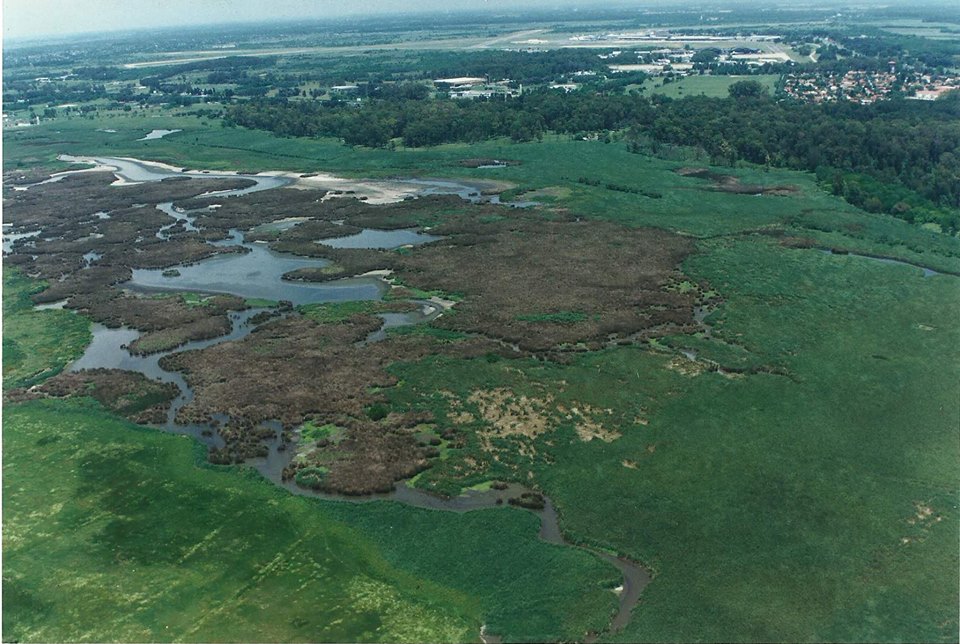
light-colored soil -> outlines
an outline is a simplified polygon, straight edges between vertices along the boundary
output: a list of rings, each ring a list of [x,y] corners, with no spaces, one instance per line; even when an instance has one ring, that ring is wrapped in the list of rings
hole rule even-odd
[[[608,443],[620,438],[622,434],[615,430],[604,427],[597,419],[599,417],[612,415],[612,409],[599,410],[583,404],[583,408],[575,407],[568,409],[564,407],[558,407],[558,411],[568,419],[575,420],[575,431],[582,441],[589,442],[596,438]]]
[[[669,361],[666,366],[668,369],[676,371],[684,376],[693,377],[701,375],[706,369],[706,365],[698,361],[691,360],[682,356],[676,356]]]
[[[493,430],[489,435],[498,437],[517,436],[534,438],[550,430],[549,417],[547,411],[553,400],[549,395],[542,399],[532,398],[522,395],[518,396],[505,387],[486,390],[476,390],[466,399],[478,408],[482,418],[492,426]]]

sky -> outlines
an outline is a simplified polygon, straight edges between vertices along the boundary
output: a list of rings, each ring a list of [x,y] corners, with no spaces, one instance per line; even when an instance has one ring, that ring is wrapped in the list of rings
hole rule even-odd
[[[113,31],[145,28],[237,22],[272,21],[393,13],[415,10],[421,11],[460,9],[483,9],[498,10],[524,8],[550,8],[575,4],[576,0],[2,0],[4,38],[27,38],[97,31]]]

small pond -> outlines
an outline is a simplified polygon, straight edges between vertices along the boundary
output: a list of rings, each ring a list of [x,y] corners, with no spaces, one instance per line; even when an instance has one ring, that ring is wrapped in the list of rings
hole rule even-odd
[[[365,229],[353,235],[319,240],[318,243],[335,248],[362,249],[391,249],[409,245],[419,245],[443,239],[440,237],[420,232],[416,229],[381,230],[371,229]]]
[[[135,269],[131,280],[124,285],[136,288],[233,294],[245,298],[260,298],[274,301],[287,300],[297,305],[311,303],[368,300],[378,300],[387,287],[382,280],[372,277],[357,277],[322,283],[297,282],[284,280],[282,276],[288,272],[304,268],[321,268],[330,264],[326,260],[297,257],[273,252],[263,244],[253,243],[241,245],[250,252],[224,254],[190,265],[176,266],[179,275],[164,275],[163,269]]]
[[[168,135],[183,131],[180,129],[154,129],[149,133],[145,136],[136,140],[143,141],[160,139]]]

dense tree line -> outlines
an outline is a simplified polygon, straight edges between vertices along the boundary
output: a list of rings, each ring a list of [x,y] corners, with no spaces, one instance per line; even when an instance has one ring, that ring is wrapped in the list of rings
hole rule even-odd
[[[774,101],[756,84],[746,80],[731,87],[732,98],[722,99],[693,96],[678,100],[661,100],[650,118],[637,122],[627,138],[635,151],[646,151],[658,142],[704,149],[716,163],[732,164],[742,159],[749,162],[816,172],[819,179],[856,206],[875,212],[887,212],[909,220],[935,221],[954,231],[960,226],[960,97],[954,94],[931,104],[914,101],[888,101],[866,106],[845,102],[817,105]]]
[[[607,70],[607,61],[601,60],[592,49],[556,49],[538,52],[510,51],[490,51],[468,52],[445,56],[427,71],[433,78],[467,76],[489,77],[493,79],[510,79],[520,83],[531,84],[549,82],[563,75],[581,71],[592,71],[599,72]]]
[[[960,228],[960,95],[930,103],[915,101],[887,101],[868,106],[846,103],[815,105],[773,100],[757,82],[745,81],[732,85],[730,98],[687,97],[676,101],[661,96],[609,95],[587,91],[565,93],[541,88],[518,97],[470,101],[429,98],[425,91],[399,85],[388,95],[356,101],[312,101],[256,100],[229,106],[225,116],[227,123],[268,130],[287,136],[334,136],[351,145],[386,147],[398,141],[411,148],[450,142],[473,142],[501,136],[524,142],[552,132],[580,135],[626,129],[628,145],[632,151],[657,154],[664,144],[702,149],[717,165],[743,162],[813,171],[827,187],[856,206],[918,222],[935,221],[952,231]]]
[[[97,100],[106,94],[105,85],[97,83],[74,83],[70,84],[25,81],[4,84],[3,101],[8,110],[19,103],[28,106],[43,104],[56,104],[72,102],[84,102]]]
[[[565,93],[547,89],[528,92],[519,97],[463,101],[427,98],[425,93],[413,90],[393,89],[395,96],[368,100],[360,104],[348,101],[308,102],[304,101],[260,100],[236,104],[227,109],[226,118],[228,123],[272,131],[287,136],[330,136],[342,138],[346,144],[385,147],[398,138],[408,147],[428,146],[448,142],[474,142],[497,137],[509,137],[516,141],[528,141],[542,136],[544,132],[579,133],[618,130],[641,118],[642,113],[652,109],[649,102],[638,96],[605,96],[590,92]]]

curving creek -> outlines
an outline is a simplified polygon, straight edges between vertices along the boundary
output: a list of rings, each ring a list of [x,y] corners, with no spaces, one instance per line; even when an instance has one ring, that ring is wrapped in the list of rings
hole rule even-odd
[[[250,299],[288,300],[295,305],[314,303],[380,299],[390,286],[379,276],[369,275],[323,283],[292,282],[281,278],[284,273],[301,268],[326,266],[328,261],[279,254],[260,243],[246,243],[241,232],[232,230],[229,238],[216,244],[243,247],[247,252],[223,254],[197,263],[164,270],[135,270],[126,288],[139,292],[178,291],[231,294]],[[140,334],[134,329],[93,325],[93,340],[82,357],[69,366],[70,371],[99,368],[120,369],[139,372],[154,380],[175,384],[179,392],[167,411],[166,422],[155,427],[166,432],[190,436],[210,447],[222,447],[224,443],[213,426],[176,424],[176,413],[193,399],[193,392],[181,374],[160,368],[160,359],[172,353],[201,349],[224,342],[240,340],[257,328],[250,320],[265,307],[230,313],[231,332],[213,339],[190,342],[174,350],[143,356],[131,355],[126,349]],[[430,510],[462,512],[495,507],[531,490],[515,484],[501,490],[469,490],[456,498],[444,498],[401,484],[390,494],[355,497],[327,494],[299,487],[292,481],[282,481],[282,471],[297,451],[281,447],[281,427],[277,422],[267,456],[248,460],[264,477],[294,494],[352,503],[388,500]],[[62,156],[61,160],[96,164],[95,170],[112,170],[120,183],[152,182],[175,176],[203,178],[246,178],[256,183],[248,188],[210,193],[224,198],[287,186],[299,180],[295,175],[270,174],[242,175],[231,173],[184,171],[134,159]],[[624,577],[618,590],[619,608],[605,630],[612,633],[624,627],[651,577],[649,571],[631,560],[568,542],[563,536],[556,507],[545,497],[543,510],[533,510],[541,518],[540,538],[549,543],[584,549],[614,565]],[[414,179],[383,181],[349,181],[352,194],[363,194],[373,204],[432,194],[456,194],[467,200],[500,203],[498,195],[483,195],[479,186],[445,180]],[[366,230],[354,236],[319,241],[337,247],[362,248],[388,248],[425,243],[439,239],[415,230],[380,231]],[[440,302],[415,301],[419,308],[413,312],[379,314],[385,323],[362,342],[375,342],[386,337],[386,328],[428,322],[444,312]],[[165,239],[167,230],[181,221],[187,230],[197,230],[191,212],[176,210],[170,202],[156,205],[173,220],[156,234]],[[316,187],[343,186],[346,180],[324,175],[315,182]],[[500,641],[495,635],[481,631],[481,640],[490,643]],[[51,182],[84,169],[60,173],[41,183]],[[537,205],[533,202],[517,202],[503,205],[522,207]],[[293,218],[273,225],[290,226],[300,223]],[[63,301],[37,308],[62,308]],[[5,231],[5,247],[12,242]],[[587,642],[599,635],[588,634]]]

